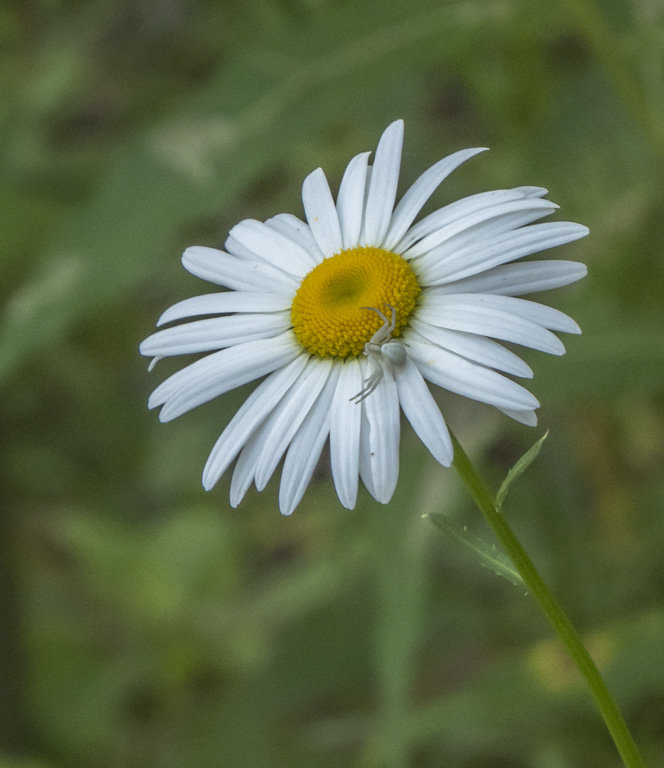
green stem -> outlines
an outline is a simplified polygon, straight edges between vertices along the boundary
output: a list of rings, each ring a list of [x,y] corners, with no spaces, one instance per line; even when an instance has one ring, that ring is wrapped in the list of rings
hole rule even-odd
[[[570,621],[540,576],[533,563],[507,522],[496,506],[495,500],[456,438],[452,436],[455,454],[454,467],[466,486],[531,593],[539,604],[548,620],[567,649],[576,666],[588,685],[624,764],[628,768],[643,768],[644,764],[635,743],[619,710],[597,668]]]

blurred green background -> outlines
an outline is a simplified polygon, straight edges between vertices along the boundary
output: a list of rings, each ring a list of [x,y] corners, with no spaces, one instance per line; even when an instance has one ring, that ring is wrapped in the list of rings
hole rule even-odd
[[[543,404],[537,430],[522,427],[484,406],[442,394],[440,402],[453,429],[494,485],[546,427],[552,430],[539,459],[511,492],[505,511],[588,644],[652,765],[664,754],[664,472],[662,300],[664,289],[664,7],[659,0],[460,1],[242,0],[30,0],[0,5],[0,256],[2,268],[0,590],[0,767],[5,768],[430,767],[463,768],[610,768],[620,763],[589,697],[532,601],[519,589],[480,566],[420,515],[441,511],[479,536],[490,536],[452,472],[440,469],[405,429],[400,484],[393,505],[381,508],[362,491],[357,510],[348,513],[337,503],[325,460],[293,518],[279,516],[275,482],[230,510],[227,478],[206,495],[199,478],[208,450],[249,389],[234,392],[165,426],[144,406],[150,390],[181,363],[163,363],[150,375],[136,349],[164,308],[183,298],[213,289],[184,272],[178,257],[187,244],[222,245],[227,231],[238,219],[301,211],[300,185],[305,173],[322,164],[335,188],[351,155],[374,147],[381,130],[396,116],[407,120],[402,189],[442,155],[471,145],[493,148],[455,173],[434,196],[435,207],[478,191],[528,184],[547,186],[563,218],[588,224],[592,236],[554,254],[589,263],[590,277],[543,299],[571,313],[584,328],[561,360],[526,352],[535,373],[533,390]]]

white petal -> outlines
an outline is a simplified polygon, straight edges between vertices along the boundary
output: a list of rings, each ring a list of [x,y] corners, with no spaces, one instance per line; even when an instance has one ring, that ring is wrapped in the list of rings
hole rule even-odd
[[[397,485],[399,466],[400,415],[398,395],[396,384],[390,371],[386,367],[382,380],[376,389],[362,403],[367,417],[369,451],[368,460],[370,464],[374,498],[381,503],[389,502]]]
[[[472,195],[453,202],[431,213],[409,229],[393,250],[399,253],[404,253],[415,243],[428,236],[432,233],[476,212],[515,200],[523,200],[530,196],[524,192],[524,188],[520,187],[506,190],[493,190]]]
[[[317,262],[310,253],[293,240],[275,229],[259,221],[248,219],[240,222],[231,229],[229,235],[260,259],[275,266],[291,275],[301,278],[315,266]]]
[[[266,423],[257,428],[245,444],[239,455],[232,476],[229,497],[231,506],[235,508],[240,504],[251,484],[254,478],[256,463],[261,453],[263,445],[261,437],[261,432]]]
[[[360,448],[359,457],[359,473],[362,481],[370,494],[373,498],[377,499],[377,496],[373,479],[372,470],[370,437],[370,429],[365,407],[363,401],[357,405],[361,410]]]
[[[308,225],[297,217],[291,214],[278,214],[265,221],[266,225],[274,229],[300,245],[313,259],[317,263],[323,260],[323,255],[318,246]]]
[[[433,289],[427,292],[425,300],[427,307],[442,309],[450,307],[473,307],[479,312],[489,309],[502,311],[530,321],[551,330],[577,334],[581,332],[579,326],[571,317],[551,307],[529,300],[499,295],[475,293],[437,295]]]
[[[435,384],[458,394],[501,408],[517,410],[531,410],[539,406],[537,399],[522,386],[493,371],[470,362],[452,353],[435,346],[417,341],[411,337],[409,341],[409,354],[425,378]]]
[[[282,514],[290,515],[301,500],[315,470],[330,429],[330,409],[342,365],[335,364],[322,391],[290,443],[284,462],[279,493],[279,503]]]
[[[312,357],[296,382],[286,394],[275,410],[268,429],[262,431],[263,449],[256,465],[255,474],[255,481],[258,491],[263,490],[277,466],[297,430],[311,409],[328,378],[333,364],[329,359],[322,360]]]
[[[358,485],[361,417],[362,405],[349,400],[362,389],[362,374],[359,361],[355,359],[350,359],[340,366],[340,376],[331,407],[330,422],[330,452],[331,468],[335,487],[340,501],[345,508],[353,509],[356,502]]]
[[[497,409],[511,418],[527,426],[531,426],[532,427],[537,426],[538,420],[535,411],[531,410],[515,410],[501,408]]]
[[[293,435],[284,433],[293,425],[289,423],[284,426],[284,422],[289,420],[283,414],[292,414],[293,404],[303,406],[302,413],[297,414],[296,430],[309,410],[311,402],[307,404],[303,401],[313,393],[314,400],[321,388],[304,386],[310,391],[302,393],[303,373],[284,396],[274,406],[269,416],[253,433],[240,453],[231,479],[230,498],[231,505],[235,507],[240,503],[254,479],[259,490],[263,488],[272,472],[268,472],[267,479],[263,476],[267,470],[260,467],[273,458],[277,450],[272,437],[285,439],[283,450],[276,457],[275,467]],[[310,372],[319,361],[307,358],[307,367]],[[312,383],[306,380],[305,385]],[[261,472],[261,480],[257,478]]]
[[[192,274],[200,278],[235,290],[264,291],[275,290],[293,295],[299,284],[299,280],[271,265],[258,261],[249,262],[216,249],[199,246],[186,248],[182,258],[183,265]]]
[[[432,258],[434,264],[441,259],[470,244],[492,239],[496,235],[515,229],[552,213],[558,206],[549,200],[536,198],[521,198],[510,202],[484,208],[462,217],[451,223],[434,231],[414,245],[403,254],[405,259],[422,258],[416,263],[428,266]]]
[[[242,312],[252,313],[257,312],[276,312],[290,308],[291,296],[285,293],[277,293],[262,291],[227,291],[198,296],[183,300],[170,307],[162,314],[157,322],[157,326],[176,320],[195,316]]]
[[[548,194],[548,190],[546,188],[534,186],[521,186],[521,187],[513,188],[528,197],[542,197]]]
[[[421,271],[425,284],[430,286],[449,282],[473,275],[504,263],[510,262],[531,254],[573,241],[588,234],[588,229],[581,225],[569,222],[554,222],[542,224],[535,224],[496,236],[489,241],[470,245],[443,259],[434,267]]]
[[[498,343],[482,335],[440,328],[412,317],[409,322],[410,326],[428,341],[458,354],[465,358],[491,368],[510,374],[522,377],[532,378],[533,373],[531,368],[515,354]],[[408,344],[408,332],[404,337],[404,341]]]
[[[487,148],[473,148],[459,151],[444,158],[433,165],[417,179],[404,195],[396,207],[392,216],[388,232],[383,245],[385,249],[392,250],[400,241],[421,209],[435,190],[449,174],[464,162],[480,152],[486,151]]]
[[[205,489],[210,490],[216,483],[254,432],[272,412],[302,371],[307,361],[307,354],[301,354],[290,363],[279,370],[272,373],[257,386],[234,415],[213,447],[205,465],[202,478]]]
[[[583,278],[588,274],[586,264],[563,260],[542,260],[499,266],[482,273],[440,286],[432,290],[442,293],[476,292],[517,296],[562,287]]]
[[[267,374],[289,363],[303,351],[290,330],[277,337],[248,342],[213,353],[175,373],[155,389],[148,402],[149,409],[163,404],[160,420],[169,421],[191,409],[226,392]]]
[[[388,126],[382,135],[377,147],[367,195],[362,241],[364,245],[381,247],[388,229],[396,196],[400,167],[404,125],[403,120],[397,120]]]
[[[438,327],[478,334],[515,343],[552,354],[560,355],[564,354],[565,349],[563,344],[554,334],[537,324],[508,312],[487,307],[478,307],[474,303],[461,300],[452,301],[444,306],[425,306],[418,308],[418,318]]]
[[[325,257],[329,257],[342,250],[343,246],[339,220],[326,177],[322,169],[318,168],[305,178],[302,189],[302,198],[307,220],[318,246]]]
[[[233,235],[229,235],[224,244],[225,251],[239,259],[245,260],[250,262],[258,260],[264,262],[265,260],[260,258],[257,254],[252,251],[235,238]]]
[[[395,367],[394,371],[398,390],[399,401],[406,417],[419,437],[437,461],[444,466],[450,466],[453,456],[453,449],[450,436],[441,412],[431,394],[426,383],[416,366],[411,360],[407,359],[404,364]]]
[[[250,314],[234,315],[191,322],[157,332],[145,339],[139,347],[141,354],[150,356],[154,355],[167,356],[210,351],[259,339],[277,336],[291,326],[290,312],[266,314]]]
[[[368,159],[371,152],[365,152],[354,157],[347,166],[341,182],[337,198],[337,210],[342,234],[343,246],[347,249],[358,245],[360,238],[364,214],[365,195],[368,171]]]
[[[242,500],[255,477],[259,462],[264,452],[266,436],[272,431],[275,424],[280,418],[285,405],[283,395],[274,405],[269,415],[254,431],[245,444],[240,453],[231,479],[230,502],[233,507],[237,507]],[[306,366],[310,359],[307,355],[303,354]],[[300,373],[293,385],[300,379]],[[288,392],[293,391],[291,386]]]

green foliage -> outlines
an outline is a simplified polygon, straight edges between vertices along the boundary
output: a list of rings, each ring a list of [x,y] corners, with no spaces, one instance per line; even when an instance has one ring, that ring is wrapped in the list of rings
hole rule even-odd
[[[525,472],[538,456],[543,444],[549,433],[547,429],[544,435],[531,446],[516,462],[509,470],[500,486],[496,496],[496,506],[501,509],[511,485],[519,476]]]
[[[564,256],[589,263],[589,278],[550,299],[580,321],[585,335],[567,339],[568,354],[560,359],[526,353],[548,438],[547,452],[509,487],[510,519],[584,636],[652,763],[662,750],[664,612],[661,561],[664,433],[661,310],[664,233],[664,77],[661,55],[664,19],[657,3],[501,0],[331,2],[327,0],[120,2],[39,1],[0,8],[0,214],[2,286],[0,353],[3,506],[0,517],[0,766],[15,768],[242,768],[246,766],[529,768],[613,766],[617,761],[591,703],[528,600],[433,533],[422,514],[476,531],[480,523],[451,473],[436,466],[406,428],[396,503],[384,509],[363,494],[354,513],[339,508],[324,461],[295,516],[282,520],[276,506],[276,481],[231,511],[226,480],[206,495],[198,482],[208,450],[248,390],[242,389],[164,426],[144,408],[149,391],[171,368],[166,360],[149,376],[136,348],[165,306],[207,289],[180,269],[179,252],[192,243],[220,246],[236,220],[300,210],[302,176],[320,164],[335,186],[349,157],[372,146],[389,119],[406,118],[403,188],[441,155],[474,144],[493,148],[446,181],[431,205],[490,188],[540,183],[563,208],[556,216],[589,224],[592,237],[564,248]],[[531,442],[528,430],[489,410],[443,394],[440,401],[451,426],[498,485]]]
[[[497,575],[506,579],[516,586],[523,586],[523,581],[509,559],[495,544],[470,531],[467,526],[449,518],[442,514],[432,514],[428,515],[436,527],[450,540],[467,551],[484,567],[489,569]]]

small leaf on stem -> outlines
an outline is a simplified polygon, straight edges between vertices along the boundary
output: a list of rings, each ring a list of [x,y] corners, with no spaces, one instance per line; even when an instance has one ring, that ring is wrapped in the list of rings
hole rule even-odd
[[[423,517],[429,517],[436,526],[455,543],[471,553],[482,565],[517,586],[524,585],[523,580],[506,555],[492,543],[488,542],[480,537],[469,532],[467,527],[441,514],[433,513]]]
[[[548,436],[549,432],[548,429],[543,436],[522,455],[508,472],[498,491],[495,499],[497,508],[501,509],[505,498],[510,487],[514,480],[520,476],[530,465],[537,457],[544,441]]]

